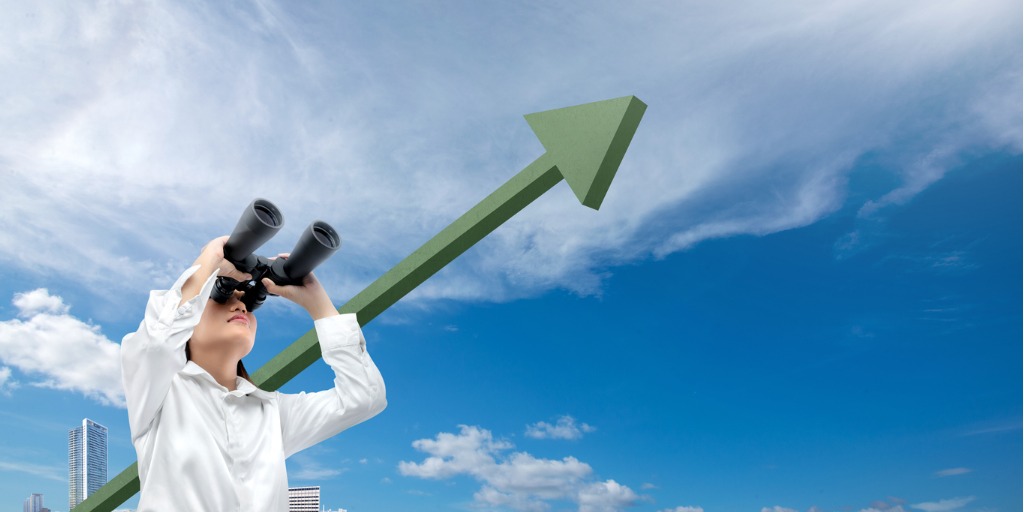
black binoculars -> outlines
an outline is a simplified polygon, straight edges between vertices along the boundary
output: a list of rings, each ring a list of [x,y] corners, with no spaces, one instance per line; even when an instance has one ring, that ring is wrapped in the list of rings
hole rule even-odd
[[[284,220],[278,208],[268,200],[257,198],[246,208],[224,247],[224,257],[239,270],[252,276],[250,280],[240,281],[227,277],[218,277],[210,298],[223,305],[237,291],[243,291],[242,301],[250,312],[261,306],[269,293],[261,280],[268,276],[276,285],[300,285],[305,277],[317,266],[328,258],[340,248],[341,240],[335,229],[323,221],[313,221],[301,235],[294,249],[287,258],[270,259],[252,253],[259,247],[275,235],[283,225]]]

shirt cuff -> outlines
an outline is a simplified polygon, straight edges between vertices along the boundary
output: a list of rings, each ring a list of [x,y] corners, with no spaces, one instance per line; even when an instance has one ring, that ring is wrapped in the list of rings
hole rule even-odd
[[[314,321],[314,325],[322,352],[326,352],[332,349],[355,346],[359,346],[361,351],[365,351],[365,342],[355,313],[348,313],[325,317]]]
[[[152,290],[150,303],[154,305],[160,304],[155,312],[158,322],[166,326],[171,326],[175,323],[180,323],[194,318],[196,323],[201,315],[210,296],[220,269],[214,270],[197,295],[182,303],[183,284],[202,266],[194,265],[183,272],[169,290]]]

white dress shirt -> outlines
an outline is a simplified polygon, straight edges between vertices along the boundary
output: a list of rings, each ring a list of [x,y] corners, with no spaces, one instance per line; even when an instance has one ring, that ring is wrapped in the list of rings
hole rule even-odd
[[[198,264],[185,271],[168,291],[151,291],[143,321],[136,332],[126,335],[121,342],[122,373],[132,440],[137,452],[141,494],[137,512],[286,512],[288,508],[288,487],[285,459],[379,413],[387,406],[383,378],[369,355],[355,314],[334,315],[314,322],[324,361],[335,371],[334,388],[312,393],[289,394],[263,391],[241,377],[236,377],[237,389],[230,392],[194,361],[187,361],[183,350],[202,314],[218,273],[214,271],[198,295],[180,306],[183,283],[200,268]]]

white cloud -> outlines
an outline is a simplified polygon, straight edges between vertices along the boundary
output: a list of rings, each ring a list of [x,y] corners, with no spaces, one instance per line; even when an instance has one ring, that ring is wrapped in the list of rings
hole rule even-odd
[[[18,388],[19,383],[11,378],[11,369],[5,366],[0,368],[0,393],[10,396],[12,390]]]
[[[0,460],[0,471],[11,471],[25,473],[30,475],[60,482],[67,482],[67,465],[55,465],[51,466],[25,462]]]
[[[658,512],[704,512],[704,508],[697,506],[678,506],[673,509],[663,509]]]
[[[966,474],[972,472],[972,469],[968,468],[960,467],[950,468],[942,470],[935,472],[936,476],[943,477],[954,476]]]
[[[29,385],[78,392],[102,404],[125,407],[120,368],[119,345],[104,336],[99,327],[82,321],[68,313],[69,309],[60,297],[52,295],[45,289],[39,289],[15,295],[13,302],[20,318],[0,321],[0,361],[26,375],[40,380],[30,381]],[[7,376],[0,380],[6,380],[10,374],[8,369]]]
[[[0,218],[19,219],[0,232],[0,260],[12,268],[86,285],[110,301],[170,283],[207,240],[230,230],[243,206],[256,195],[273,199],[286,214],[286,227],[262,253],[286,252],[310,219],[321,217],[340,228],[346,248],[319,272],[329,290],[359,290],[504,182],[542,151],[520,114],[632,93],[651,105],[599,214],[581,206],[562,183],[411,294],[409,302],[439,299],[506,300],[560,287],[584,294],[599,293],[608,267],[687,249],[704,240],[741,234],[762,235],[811,224],[841,206],[851,170],[863,155],[877,155],[901,182],[862,205],[865,216],[908,201],[946,173],[964,150],[1020,149],[1020,75],[1016,7],[1012,2],[844,0],[825,4],[805,0],[767,7],[757,2],[708,5],[697,18],[672,3],[644,3],[623,17],[616,2],[586,2],[586,16],[551,27],[581,5],[535,6],[509,11],[501,24],[482,23],[494,14],[487,6],[469,6],[443,21],[461,29],[423,27],[415,10],[387,7],[389,15],[360,17],[329,4],[307,13],[268,3],[213,6],[166,1],[132,5],[20,3],[8,7],[10,22],[0,38],[0,166],[8,193],[0,203]],[[342,29],[330,30],[306,17],[337,20]]]
[[[443,479],[459,474],[471,474],[483,472],[486,467],[489,472],[498,463],[493,456],[500,451],[512,448],[512,444],[506,441],[494,440],[490,431],[476,427],[461,425],[459,434],[441,432],[433,439],[422,439],[414,441],[413,448],[432,455],[421,463],[403,462],[399,464],[400,472],[405,475],[433,479]]]
[[[956,510],[965,506],[975,500],[975,496],[970,496],[968,497],[962,497],[940,500],[937,502],[925,502],[911,505],[909,507],[927,512],[947,512]]]
[[[478,427],[461,425],[459,434],[441,432],[433,439],[419,439],[412,445],[429,456],[421,462],[401,461],[398,468],[402,475],[428,479],[444,479],[466,474],[481,483],[481,487],[474,495],[475,504],[485,507],[506,507],[523,511],[542,511],[550,509],[549,500],[567,500],[577,503],[581,512],[614,511],[629,506],[639,499],[638,495],[628,487],[611,480],[594,481],[592,467],[571,456],[558,460],[537,458],[525,452],[516,452],[506,456],[502,453],[513,448],[512,444],[503,440],[495,440],[490,431]]]
[[[793,509],[776,505],[772,507],[762,507],[761,512],[798,512],[794,509]]]
[[[630,506],[638,500],[639,496],[629,488],[618,483],[613,480],[608,480],[603,482],[596,482],[586,486],[579,491],[577,500],[580,512],[614,512]]]
[[[14,298],[12,302],[18,310],[19,316],[30,317],[40,313],[45,313],[58,315],[65,314],[69,310],[68,306],[63,303],[63,299],[58,296],[50,295],[47,289],[41,288],[32,291],[15,294]]]
[[[525,436],[536,439],[562,439],[573,440],[581,438],[583,434],[595,431],[597,429],[585,423],[576,424],[575,419],[571,416],[566,415],[559,418],[554,425],[542,421],[526,426]]]

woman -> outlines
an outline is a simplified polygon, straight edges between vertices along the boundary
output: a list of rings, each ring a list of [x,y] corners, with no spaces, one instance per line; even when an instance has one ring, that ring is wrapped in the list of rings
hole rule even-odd
[[[268,279],[263,281],[269,293],[280,295],[302,306],[313,318],[324,361],[335,371],[334,388],[314,393],[287,394],[260,390],[250,381],[241,360],[253,348],[257,325],[256,318],[240,299],[240,291],[222,305],[208,298],[218,275],[247,280],[251,276],[238,272],[224,257],[225,235],[206,244],[191,268],[185,271],[168,291],[152,291],[139,329],[121,340],[122,371],[132,439],[137,452],[141,491],[138,512],[258,511],[281,512],[288,510],[288,487],[285,459],[379,413],[387,404],[382,376],[370,357],[355,314],[339,314],[316,277],[309,273],[301,286],[278,286]]]

